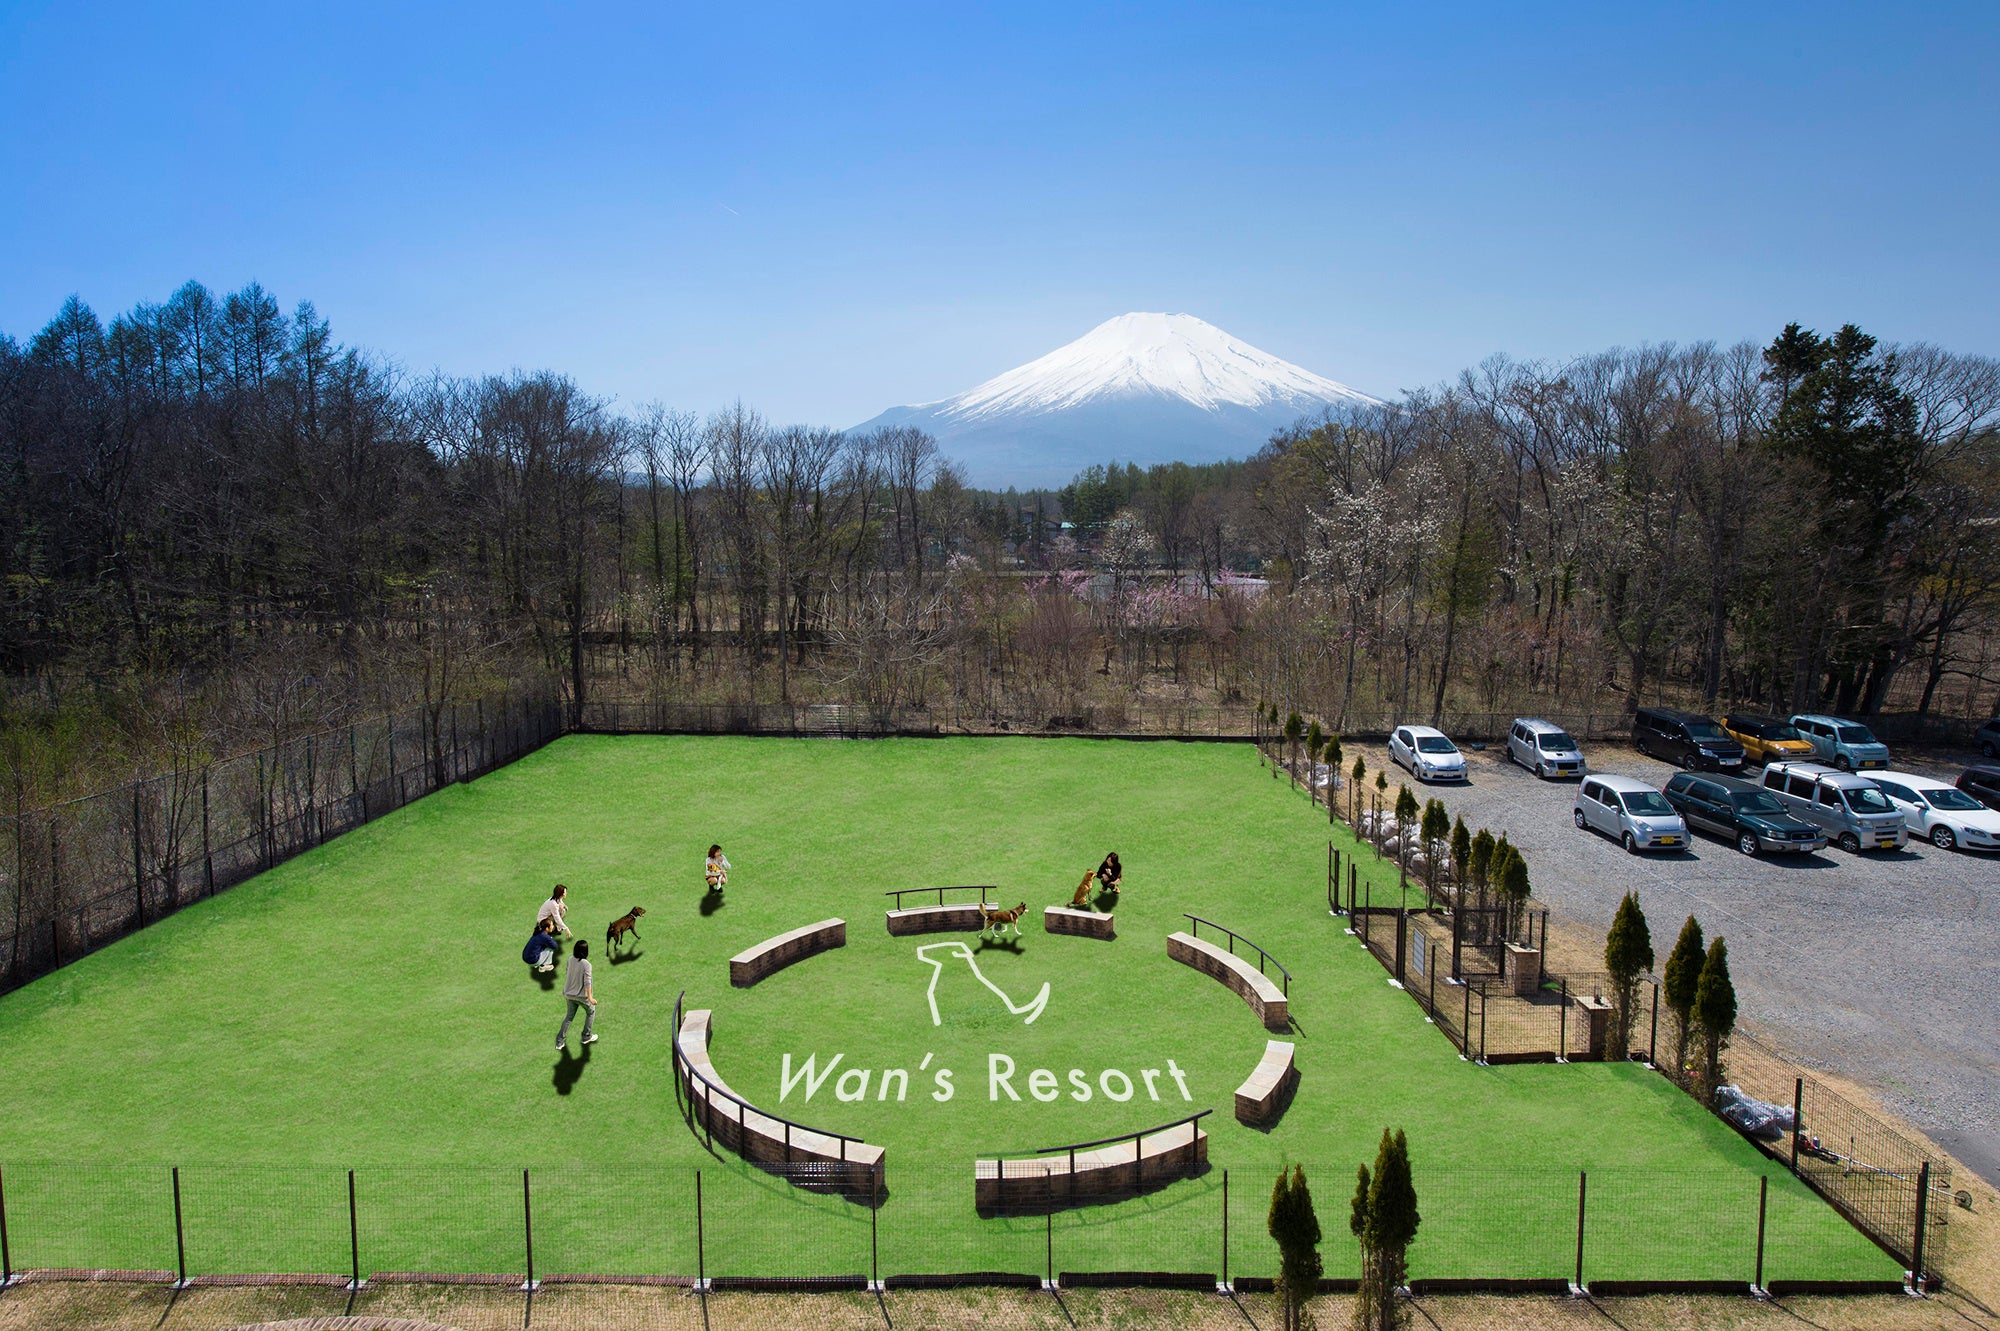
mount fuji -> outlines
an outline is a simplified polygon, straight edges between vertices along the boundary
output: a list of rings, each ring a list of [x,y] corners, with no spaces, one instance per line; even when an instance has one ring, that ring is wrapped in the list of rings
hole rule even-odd
[[[891,409],[855,428],[914,425],[937,437],[942,453],[964,465],[969,483],[988,488],[1061,486],[1086,464],[1117,460],[1147,466],[1168,461],[1211,462],[1254,453],[1275,431],[1323,410],[1374,406],[1378,400],[1237,340],[1197,317],[1185,314],[1131,313],[1110,319],[1063,347],[950,398]]]

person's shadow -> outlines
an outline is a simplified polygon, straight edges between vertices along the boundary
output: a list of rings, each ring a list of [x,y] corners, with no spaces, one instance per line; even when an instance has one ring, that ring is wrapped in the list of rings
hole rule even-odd
[[[704,917],[709,917],[722,908],[725,903],[724,893],[717,891],[706,891],[699,905],[700,914]]]
[[[531,971],[544,992],[554,992],[557,980],[557,972],[552,969],[546,972],[537,970]]]
[[[581,1078],[590,1058],[590,1045],[582,1045],[580,1055],[573,1056],[566,1046],[560,1053],[553,1075],[553,1085],[559,1095],[568,1096]]]

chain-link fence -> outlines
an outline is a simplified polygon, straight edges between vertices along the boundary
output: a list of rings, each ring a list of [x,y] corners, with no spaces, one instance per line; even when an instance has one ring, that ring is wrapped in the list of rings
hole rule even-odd
[[[94,1271],[151,1280],[428,1280],[489,1282],[632,1280],[787,1286],[998,1282],[1253,1287],[1276,1272],[1277,1252],[1266,1225],[1277,1163],[1216,1167],[1142,1195],[1026,1215],[984,1216],[975,1207],[972,1167],[898,1167],[893,1190],[871,1199],[796,1187],[783,1173],[721,1160],[701,1169],[641,1165],[538,1169],[429,1164],[345,1169],[304,1166],[11,1164],[0,1170],[0,1237],[5,1273]],[[1409,1256],[1411,1276],[1434,1284],[1572,1281],[1606,1287],[1797,1282],[1900,1284],[1899,1266],[1784,1169],[1610,1167],[1578,1171],[1530,1165],[1465,1167],[1419,1161],[1415,1179],[1422,1224]],[[1353,1280],[1360,1266],[1345,1226],[1354,1162],[1305,1165],[1326,1236],[1322,1252],[1329,1279]]]
[[[0,992],[18,987],[171,913],[448,784],[485,774],[545,744],[563,732],[561,709],[550,697],[507,695],[374,718],[337,730],[304,735],[249,753],[187,766],[120,788],[0,819]]]

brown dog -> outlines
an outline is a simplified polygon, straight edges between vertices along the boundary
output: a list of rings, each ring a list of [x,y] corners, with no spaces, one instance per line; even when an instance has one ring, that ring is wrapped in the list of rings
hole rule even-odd
[[[1011,927],[1017,939],[1021,937],[1021,930],[1018,921],[1027,909],[1026,903],[1022,902],[1013,909],[1003,909],[980,904],[979,909],[983,923],[979,933],[983,936],[991,930],[996,941]]]
[[[636,929],[636,920],[647,912],[641,907],[635,906],[629,913],[612,922],[607,928],[606,945],[608,951],[617,940],[628,934],[634,939],[639,939]]]
[[[1095,878],[1095,872],[1085,874],[1075,891],[1070,906],[1074,908],[1081,908],[1090,905],[1090,891]]]

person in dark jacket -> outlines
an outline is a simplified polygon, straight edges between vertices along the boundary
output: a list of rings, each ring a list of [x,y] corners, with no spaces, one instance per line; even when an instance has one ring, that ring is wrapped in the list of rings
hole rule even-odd
[[[1102,886],[1103,891],[1114,893],[1119,893],[1122,879],[1122,866],[1116,852],[1109,852],[1096,871],[1096,876]]]
[[[553,970],[557,944],[545,926],[539,926],[523,950],[522,959],[539,973],[546,973]]]

